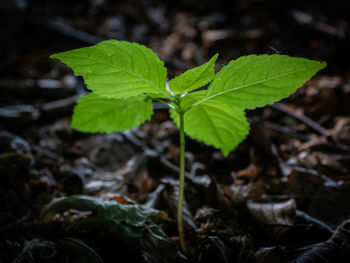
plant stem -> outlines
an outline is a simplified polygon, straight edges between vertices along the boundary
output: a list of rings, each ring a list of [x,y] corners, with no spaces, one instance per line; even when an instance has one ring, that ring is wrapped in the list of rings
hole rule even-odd
[[[185,239],[183,225],[183,202],[184,190],[185,168],[185,147],[184,126],[184,113],[180,112],[179,114],[180,118],[180,179],[179,177],[180,183],[179,187],[178,200],[177,221],[180,244],[183,251],[186,255],[188,255],[188,251],[185,243]]]

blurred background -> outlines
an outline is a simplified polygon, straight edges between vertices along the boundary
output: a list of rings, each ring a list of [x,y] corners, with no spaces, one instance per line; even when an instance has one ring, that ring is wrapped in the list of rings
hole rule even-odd
[[[229,61],[248,54],[283,54],[328,62],[328,66],[296,93],[281,103],[247,113],[251,126],[251,135],[225,159],[218,150],[187,139],[187,183],[185,213],[185,222],[195,262],[209,262],[213,259],[220,262],[288,262],[309,250],[300,248],[330,239],[335,227],[350,217],[349,195],[350,93],[350,2],[345,0],[322,1],[232,0],[181,0],[177,1],[137,0],[122,1],[102,0],[10,0],[0,2],[0,203],[0,262],[76,262],[87,262],[73,258],[92,251],[105,262],[114,262],[117,253],[121,262],[171,262],[187,261],[176,246],[176,203],[178,160],[178,141],[177,128],[169,120],[168,111],[158,104],[154,104],[156,111],[151,121],[136,129],[118,134],[84,134],[72,131],[69,125],[73,108],[78,98],[87,93],[82,78],[74,77],[71,70],[57,61],[49,58],[50,54],[91,45],[107,39],[132,41],[147,45],[165,61],[169,79],[205,62],[215,53],[220,54],[217,64],[217,71]],[[58,232],[55,228],[42,229],[42,222],[39,215],[42,208],[54,198],[74,195],[83,194],[127,204],[140,203],[166,212],[168,216],[161,228],[170,239],[161,241],[152,236],[144,237],[142,248],[132,255],[133,248],[102,228],[88,234]],[[332,251],[325,256],[332,262],[347,262],[340,259],[332,261],[337,255]],[[286,225],[283,229],[264,229],[261,225]],[[79,204],[75,215],[85,218],[87,214],[79,214]],[[163,244],[158,253],[154,252],[158,244]],[[273,214],[261,215],[262,209]],[[80,240],[67,240],[71,236]],[[38,249],[46,253],[34,252]]]

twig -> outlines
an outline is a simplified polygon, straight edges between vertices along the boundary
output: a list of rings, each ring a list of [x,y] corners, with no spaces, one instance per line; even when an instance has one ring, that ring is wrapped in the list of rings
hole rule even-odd
[[[292,109],[285,105],[281,103],[276,103],[272,105],[269,106],[272,107],[274,109],[278,110],[287,114],[293,117],[294,118],[299,120],[306,124],[313,129],[318,132],[318,133],[327,137],[329,137],[331,136],[329,132],[323,127],[319,124],[303,114]]]
[[[312,223],[312,224],[317,226],[321,229],[325,231],[329,234],[333,234],[334,230],[329,226],[325,223],[320,220],[317,219],[300,210],[296,210],[296,213],[297,217],[301,218],[307,222],[308,223]]]
[[[96,44],[102,41],[104,39],[103,38],[81,31],[61,22],[45,18],[36,18],[34,19],[30,19],[30,21],[37,25],[43,26],[51,30],[62,34],[89,44]]]
[[[265,122],[262,123],[263,127],[275,130],[276,131],[286,134],[292,137],[294,137],[300,140],[301,141],[308,141],[312,138],[309,137],[311,136],[305,135],[296,131],[295,130],[288,127],[265,121]]]

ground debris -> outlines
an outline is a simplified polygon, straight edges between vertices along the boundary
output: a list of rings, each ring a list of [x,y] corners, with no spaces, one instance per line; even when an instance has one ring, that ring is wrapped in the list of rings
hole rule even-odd
[[[94,262],[235,262],[239,263],[290,262],[347,262],[349,246],[348,241],[350,162],[350,92],[348,59],[349,55],[349,2],[341,0],[312,3],[300,2],[297,7],[293,1],[202,1],[124,1],[99,0],[89,1],[18,1],[0,1],[0,26],[2,30],[0,75],[0,262],[9,262]],[[70,126],[72,111],[77,99],[88,92],[81,78],[77,77],[64,65],[48,57],[54,53],[86,46],[104,39],[127,40],[145,44],[156,52],[166,64],[169,79],[204,63],[216,53],[220,54],[216,67],[217,72],[230,60],[249,54],[285,54],[327,62],[327,68],[308,82],[292,96],[271,106],[246,112],[251,125],[250,136],[225,158],[218,150],[186,137],[186,160],[184,217],[187,243],[192,255],[187,258],[179,251],[176,221],[179,161],[178,128],[169,118],[167,106],[158,102],[154,103],[155,116],[141,127],[116,134],[85,134],[72,130]]]

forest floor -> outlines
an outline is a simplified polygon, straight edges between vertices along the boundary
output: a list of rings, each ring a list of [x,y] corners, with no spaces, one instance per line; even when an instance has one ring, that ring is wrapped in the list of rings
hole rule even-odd
[[[0,26],[2,33],[0,74],[0,262],[26,263],[31,262],[202,262],[272,263],[283,262],[348,262],[350,255],[350,72],[349,66],[350,26],[347,1],[337,0],[330,3],[283,1],[260,1],[242,0],[230,5],[224,1],[202,0],[200,7],[196,1],[75,1],[38,1],[34,3],[25,0],[0,3]],[[226,158],[216,149],[186,138],[186,175],[184,209],[185,236],[191,254],[187,257],[180,251],[176,223],[179,161],[178,128],[170,121],[167,109],[157,104],[154,117],[139,128],[116,134],[83,134],[70,129],[72,110],[78,98],[87,93],[82,79],[74,77],[70,69],[49,57],[53,53],[95,44],[105,39],[118,39],[142,43],[153,49],[165,62],[170,78],[205,62],[215,53],[219,53],[217,70],[231,60],[247,54],[277,53],[326,61],[328,66],[286,100],[247,113],[251,128],[250,135]]]

